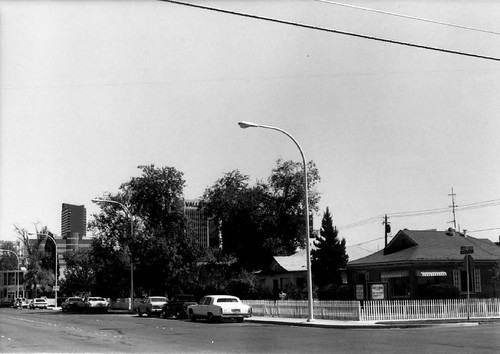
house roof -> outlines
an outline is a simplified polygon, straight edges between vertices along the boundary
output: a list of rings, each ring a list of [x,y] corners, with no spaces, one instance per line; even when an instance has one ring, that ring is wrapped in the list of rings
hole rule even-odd
[[[473,259],[479,261],[500,261],[500,247],[496,245],[491,241],[487,239],[479,239],[471,237],[465,237],[461,234],[457,232],[430,230],[409,230],[405,229],[399,231],[395,237],[391,240],[386,249],[365,257],[348,262],[348,266],[366,265],[371,264],[412,262],[439,261],[460,261],[464,259],[464,255],[460,253],[460,247],[465,246],[471,246],[474,248]]]
[[[292,255],[288,256],[274,256],[271,264],[267,267],[266,271],[270,271],[278,273],[283,272],[293,272],[306,271],[306,249],[298,249],[296,253]],[[365,256],[371,253],[370,252],[358,246],[350,246],[345,248],[350,260],[351,259],[357,259]]]
[[[298,252],[290,256],[273,256],[274,260],[277,265],[287,272],[302,271],[306,271],[306,252],[304,249],[300,249]]]

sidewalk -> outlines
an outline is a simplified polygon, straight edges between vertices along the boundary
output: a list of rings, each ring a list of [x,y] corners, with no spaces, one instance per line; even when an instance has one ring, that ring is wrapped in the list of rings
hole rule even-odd
[[[314,319],[310,323],[304,318],[287,318],[258,316],[254,316],[245,319],[245,322],[264,323],[277,325],[300,326],[304,327],[323,328],[354,329],[380,329],[411,328],[434,327],[466,327],[477,326],[482,322],[500,321],[500,319],[492,319],[486,318],[482,319],[460,320],[414,320],[382,321],[353,321]],[[116,310],[109,310],[109,313],[120,314],[127,314],[132,315],[136,313],[126,310]]]
[[[250,322],[267,323],[271,324],[323,328],[364,329],[380,329],[403,328],[411,328],[434,327],[438,326],[445,327],[478,326],[480,321],[476,319],[471,321],[461,320],[419,320],[397,321],[350,321],[334,320],[314,319],[310,322],[303,318],[286,318],[272,317],[254,316],[244,320]]]

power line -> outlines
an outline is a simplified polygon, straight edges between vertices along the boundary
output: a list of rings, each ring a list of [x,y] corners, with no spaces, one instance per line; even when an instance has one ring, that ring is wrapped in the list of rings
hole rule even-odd
[[[392,12],[375,9],[358,6],[346,4],[328,0],[314,0],[316,1],[326,3],[333,5],[341,6],[355,9],[360,10],[372,12],[398,17],[419,21],[437,24],[452,27],[468,30],[498,35],[500,35],[500,32],[489,30],[482,29],[473,27],[450,23],[434,20],[419,17],[400,14]]]
[[[487,231],[500,230],[500,227],[496,227],[498,228],[491,228],[485,229],[473,230],[471,231],[467,230],[467,233],[471,233],[482,232]]]
[[[445,208],[426,209],[428,210],[414,211],[391,213],[387,214],[388,217],[393,218],[398,218],[420,216],[425,216],[449,212],[449,207],[443,207]],[[494,199],[490,200],[481,202],[477,202],[454,207],[456,210],[463,211],[476,209],[500,205],[500,199]],[[355,222],[338,227],[338,230],[345,230],[370,224],[378,221],[383,220],[384,216],[383,214],[377,216]]]
[[[500,58],[459,51],[436,47],[400,41],[366,35],[351,32],[343,31],[317,26],[310,25],[262,16],[238,12],[217,8],[194,4],[193,4],[170,0],[159,0],[161,1],[179,5],[217,12],[254,19],[277,23],[304,28],[349,36],[359,38],[372,40],[399,45],[434,51],[470,57],[487,60],[500,61]]]

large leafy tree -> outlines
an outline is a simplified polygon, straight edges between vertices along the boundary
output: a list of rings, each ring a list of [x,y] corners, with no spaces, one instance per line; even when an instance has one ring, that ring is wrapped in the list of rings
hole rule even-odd
[[[314,282],[319,288],[332,284],[338,287],[342,284],[341,268],[345,268],[348,261],[348,257],[346,253],[345,238],[340,239],[338,235],[338,230],[333,225],[332,215],[327,207],[322,219],[322,223],[319,237],[314,242],[315,249],[311,250],[311,259]]]
[[[227,173],[211,187],[206,189],[202,199],[202,208],[207,216],[215,219],[218,230],[222,236],[222,248],[224,253],[234,255],[241,266],[248,270],[260,269],[273,255],[289,255],[295,252],[298,247],[305,245],[305,233],[304,220],[305,214],[303,172],[302,164],[280,159],[267,182],[260,181],[254,186],[249,186],[249,177],[242,174],[237,170]],[[308,171],[310,212],[317,210],[318,195],[314,188],[319,179],[318,172],[313,162],[310,161]]]
[[[305,247],[305,221],[304,223],[305,214],[304,179],[303,163],[301,163],[279,159],[268,180],[268,184],[272,203],[270,207],[270,213],[274,215],[275,231],[274,240],[279,241],[275,246],[275,255],[289,255],[294,253],[298,247]],[[309,211],[310,215],[318,211],[319,195],[315,188],[320,179],[318,171],[313,161],[310,161],[307,165],[308,179],[308,193]]]
[[[75,296],[84,293],[91,293],[95,285],[95,269],[94,262],[91,256],[91,252],[88,250],[69,251],[64,254],[64,259],[66,263],[66,267],[61,285],[61,289],[64,294],[71,296]]]
[[[29,232],[25,229],[15,225],[15,230],[18,234],[18,238],[23,245],[23,247],[26,252],[25,256],[26,260],[27,271],[24,278],[25,287],[30,293],[30,297],[35,297],[44,294],[51,294],[53,285],[55,285],[55,246],[52,241],[47,241],[47,237],[42,235],[47,234],[54,237],[47,227],[43,227],[39,230],[35,223],[35,234],[31,239]]]
[[[90,228],[95,234],[93,245],[93,258],[101,261],[99,270],[96,275],[96,285],[103,295],[117,293],[117,287],[127,294],[126,288],[120,278],[129,282],[129,270],[133,262],[134,272],[134,286],[136,295],[149,294],[160,294],[182,290],[184,284],[191,275],[199,251],[192,236],[187,230],[187,225],[183,210],[183,190],[185,183],[182,173],[171,167],[157,168],[153,165],[139,167],[143,174],[120,186],[120,192],[115,195],[109,195],[107,199],[124,204],[133,217],[133,234],[131,234],[131,224],[130,215],[126,215],[122,207],[115,203],[101,203],[101,211],[90,224]]]

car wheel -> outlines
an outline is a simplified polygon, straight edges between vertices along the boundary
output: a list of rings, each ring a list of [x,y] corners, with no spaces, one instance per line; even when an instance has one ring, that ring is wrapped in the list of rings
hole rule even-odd
[[[141,317],[142,317],[142,313],[140,309],[138,309],[138,316]]]
[[[147,317],[151,317],[151,312],[148,308],[147,311]]]
[[[191,321],[194,322],[196,321],[196,317],[193,312],[190,312],[189,316]]]
[[[244,319],[243,317],[239,318],[236,318],[236,322],[241,323],[245,320]]]

